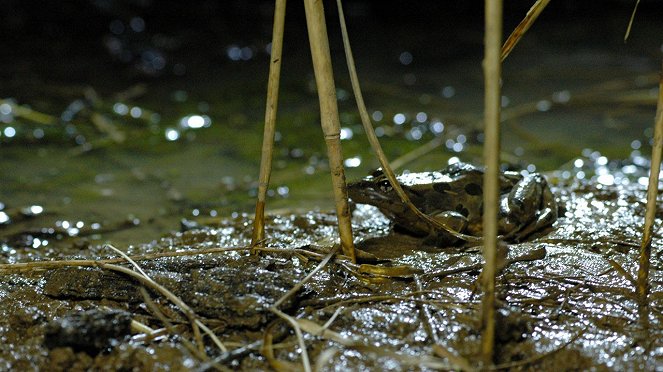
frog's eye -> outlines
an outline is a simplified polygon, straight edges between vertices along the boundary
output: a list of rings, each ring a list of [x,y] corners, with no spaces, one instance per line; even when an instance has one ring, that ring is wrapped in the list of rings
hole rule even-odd
[[[392,190],[391,184],[390,184],[388,180],[383,180],[379,182],[378,181],[378,186],[382,192],[388,192]]]
[[[375,178],[379,178],[384,176],[384,172],[383,172],[382,168],[379,168],[375,170],[370,174],[370,177]]]

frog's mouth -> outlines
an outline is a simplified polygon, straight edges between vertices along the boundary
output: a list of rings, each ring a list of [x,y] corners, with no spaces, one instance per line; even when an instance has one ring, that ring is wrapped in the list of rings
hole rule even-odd
[[[348,188],[348,195],[355,203],[370,204],[381,204],[389,202],[393,199],[390,195],[392,192],[391,186],[386,187],[382,185],[378,185],[373,181],[368,181],[364,180],[351,184]]]
[[[369,204],[378,205],[393,200],[390,196],[386,195],[384,191],[380,190],[376,190],[373,184],[370,184],[361,182],[356,184],[351,185],[348,189],[348,195],[354,202],[364,204]]]

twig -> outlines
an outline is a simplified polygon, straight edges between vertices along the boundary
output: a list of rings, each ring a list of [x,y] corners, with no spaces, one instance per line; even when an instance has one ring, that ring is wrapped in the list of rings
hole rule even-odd
[[[268,325],[264,332],[261,351],[267,360],[270,366],[275,370],[279,372],[293,371],[297,370],[296,366],[292,363],[285,361],[278,360],[274,355],[274,349],[273,342],[272,329],[279,323],[275,321]]]

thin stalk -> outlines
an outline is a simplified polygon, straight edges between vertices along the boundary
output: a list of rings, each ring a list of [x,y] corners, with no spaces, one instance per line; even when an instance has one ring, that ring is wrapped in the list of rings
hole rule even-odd
[[[528,11],[524,18],[509,36],[502,47],[501,56],[501,61],[504,61],[506,58],[535,21],[543,10],[548,4],[550,0],[537,0]]]
[[[650,264],[652,232],[657,206],[656,202],[658,189],[658,182],[663,150],[663,65],[659,83],[659,91],[656,116],[655,118],[654,141],[652,148],[652,155],[649,180],[647,195],[647,202],[642,242],[640,248],[639,265],[637,283],[637,295],[642,306],[646,303],[649,287],[648,281]]]
[[[482,355],[485,365],[492,364],[495,336],[495,284],[497,244],[497,227],[499,192],[499,164],[500,142],[499,136],[500,112],[500,90],[501,60],[500,56],[502,28],[502,0],[485,0],[485,56],[483,61],[485,90],[484,113],[484,125],[485,137],[484,160],[486,169],[484,176],[484,204],[483,227],[485,265],[482,273],[484,294],[482,300]]]
[[[337,4],[346,58],[352,86],[363,127],[371,147],[379,161],[383,172],[389,181],[391,186],[400,198],[402,203],[407,206],[410,210],[433,227],[447,232],[453,236],[464,241],[480,243],[482,238],[466,235],[458,232],[440,220],[432,218],[418,209],[411,201],[398,182],[392,168],[389,163],[376,135],[369,115],[365,105],[356,70],[353,54],[351,49],[344,15],[341,0],[337,0]]]
[[[626,43],[629,37],[633,23],[635,15],[637,11],[638,6],[640,2],[640,0],[637,0],[634,7],[633,11],[628,24],[624,37],[624,42]]]
[[[274,142],[275,126],[277,111],[280,76],[282,53],[286,0],[276,0],[274,15],[273,35],[272,42],[265,115],[265,123],[263,135],[263,143],[262,147],[258,191],[252,238],[252,246],[259,246],[264,239],[264,215],[267,191],[270,179]],[[253,249],[251,253],[256,253]]]
[[[341,244],[344,254],[350,258],[352,262],[356,261],[355,252],[352,235],[351,220],[343,162],[341,151],[340,136],[340,124],[333,73],[323,6],[320,0],[304,0],[308,32],[316,82],[320,105],[321,123],[327,148],[334,192]]]

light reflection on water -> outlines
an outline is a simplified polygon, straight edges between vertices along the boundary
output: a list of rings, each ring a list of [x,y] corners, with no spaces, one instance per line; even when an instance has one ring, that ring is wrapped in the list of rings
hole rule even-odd
[[[267,66],[271,43],[265,35],[247,40],[225,40],[219,49],[200,61],[175,53],[188,41],[180,36],[155,32],[150,16],[112,16],[101,43],[116,62],[154,80],[144,80],[142,94],[108,94],[102,79],[87,82],[102,93],[69,94],[66,104],[35,108],[66,122],[65,128],[31,122],[26,113],[32,110],[30,99],[0,97],[0,152],[30,143],[30,154],[17,155],[18,171],[5,161],[2,168],[3,184],[11,185],[0,193],[1,202],[24,205],[47,201],[74,214],[65,218],[75,220],[79,211],[94,216],[93,222],[139,213],[154,216],[185,214],[196,208],[217,211],[219,215],[251,211],[255,194]],[[556,182],[590,181],[605,185],[647,185],[648,148],[651,141],[651,107],[633,105],[613,114],[612,93],[591,102],[586,89],[616,78],[627,89],[640,94],[656,87],[647,73],[659,64],[640,58],[635,66],[625,62],[604,67],[596,61],[621,59],[609,46],[595,45],[560,55],[559,47],[548,46],[532,54],[511,56],[504,71],[502,104],[508,117],[503,131],[504,164],[516,170],[549,172]],[[470,53],[446,57],[442,66],[431,44],[395,43],[391,41],[358,59],[381,62],[362,66],[371,118],[391,160],[438,138],[442,144],[414,164],[410,169],[435,170],[458,160],[480,164],[482,143],[480,59]],[[313,208],[331,206],[328,178],[318,176],[328,173],[318,121],[316,97],[306,90],[313,75],[290,67],[310,64],[308,57],[290,56],[284,57],[282,98],[279,108],[275,173],[269,192],[271,205]],[[377,166],[357,117],[348,84],[340,80],[337,89],[343,123],[341,131],[349,180],[359,178]],[[115,131],[126,133],[125,145],[97,147]],[[109,119],[104,130],[89,123],[89,111]],[[101,174],[113,174],[115,178],[102,186],[93,181]],[[109,156],[72,157],[72,153],[85,154],[106,150]],[[121,80],[116,71],[111,71],[109,80]],[[42,146],[44,155],[35,155],[34,147]],[[556,143],[575,147],[546,147]],[[611,128],[615,122],[628,125]]]

